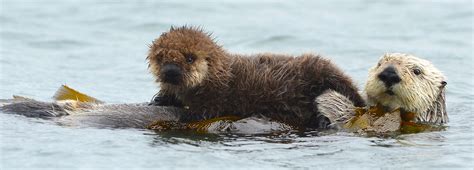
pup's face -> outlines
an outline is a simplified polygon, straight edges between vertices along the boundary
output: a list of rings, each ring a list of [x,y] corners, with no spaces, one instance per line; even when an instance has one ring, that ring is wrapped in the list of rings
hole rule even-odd
[[[444,90],[446,83],[445,78],[442,73],[429,62],[411,55],[396,53],[384,55],[379,61],[379,63],[369,71],[369,75],[365,89],[368,99],[370,105],[380,104],[391,109],[395,109],[400,108],[410,112],[421,114],[427,119],[431,119],[429,114],[440,114],[445,115]]]
[[[168,32],[163,33],[158,39],[154,40],[152,45],[151,45],[147,59],[149,63],[149,68],[151,72],[155,77],[157,82],[161,83],[161,86],[174,87],[191,88],[200,85],[205,80],[208,75],[209,70],[208,69],[213,56],[217,55],[220,51],[220,47],[213,42],[209,35],[196,28],[181,27],[179,28],[173,28]]]

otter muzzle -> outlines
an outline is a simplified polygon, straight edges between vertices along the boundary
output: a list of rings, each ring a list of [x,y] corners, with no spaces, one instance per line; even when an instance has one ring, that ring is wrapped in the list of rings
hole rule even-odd
[[[181,83],[182,79],[182,71],[180,67],[179,67],[175,64],[166,64],[164,65],[163,65],[160,71],[160,76],[161,80],[165,83],[169,83],[175,85],[177,85]]]
[[[393,66],[389,66],[383,70],[378,76],[379,79],[384,83],[386,87],[390,87],[394,85],[395,84],[399,83],[401,80],[401,79],[397,73],[394,67]]]

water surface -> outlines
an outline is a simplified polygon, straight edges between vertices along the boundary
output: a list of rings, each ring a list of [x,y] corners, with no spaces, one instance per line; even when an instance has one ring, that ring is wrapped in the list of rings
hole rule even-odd
[[[48,101],[60,84],[65,84],[110,103],[128,103],[148,101],[159,89],[148,72],[145,58],[150,42],[172,26],[191,25],[200,26],[212,32],[218,42],[231,52],[242,53],[274,52],[292,54],[312,52],[321,54],[332,60],[352,77],[361,89],[365,84],[368,69],[386,52],[401,52],[410,53],[430,60],[448,77],[447,102],[450,121],[445,131],[404,135],[393,138],[361,137],[342,133],[320,136],[309,134],[301,136],[288,134],[279,136],[224,136],[153,132],[133,129],[101,129],[58,126],[50,122],[13,115],[0,114],[0,169],[37,168],[79,169],[92,168],[98,169],[113,168],[191,168],[195,169],[222,168],[313,168],[318,167],[357,168],[380,167],[403,168],[473,168],[473,91],[474,81],[472,45],[473,1],[431,1],[413,0],[391,1],[291,1],[113,1],[70,1],[50,0],[44,1],[0,0],[0,98],[10,98],[12,94],[27,96]]]

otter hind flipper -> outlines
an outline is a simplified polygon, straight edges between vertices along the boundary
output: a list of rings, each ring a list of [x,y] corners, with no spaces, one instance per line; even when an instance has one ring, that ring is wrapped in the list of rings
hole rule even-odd
[[[28,100],[20,101],[5,105],[1,107],[0,106],[0,111],[4,112],[5,113],[22,115],[28,117],[47,118],[63,116],[68,115],[67,111],[62,107],[59,105],[55,103],[46,102],[42,102],[31,99]]]

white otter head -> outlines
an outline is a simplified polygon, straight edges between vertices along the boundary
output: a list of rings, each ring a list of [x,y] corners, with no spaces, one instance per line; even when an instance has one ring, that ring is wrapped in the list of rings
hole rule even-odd
[[[373,105],[380,104],[389,109],[401,109],[408,112],[413,112],[417,114],[416,121],[435,123],[446,123],[448,119],[446,111],[444,90],[446,83],[444,75],[428,61],[423,59],[418,58],[412,55],[397,53],[392,53],[382,56],[377,65],[369,71],[369,75],[365,89],[368,99],[368,104]]]

